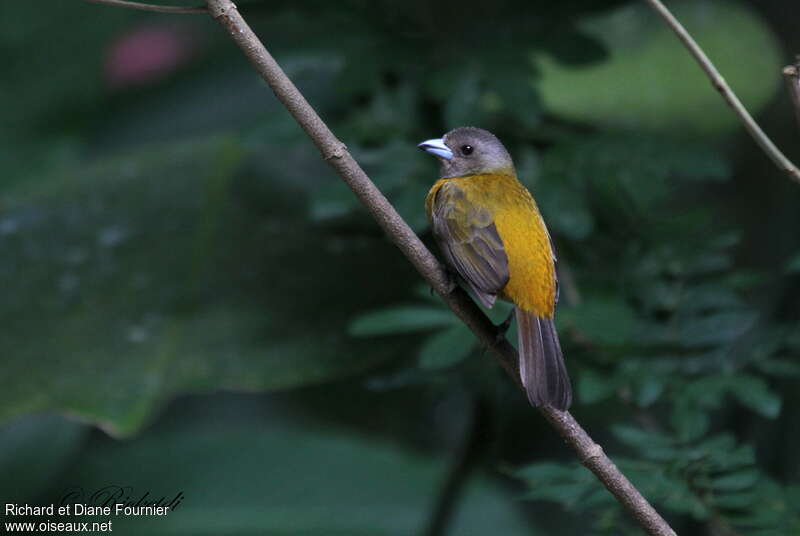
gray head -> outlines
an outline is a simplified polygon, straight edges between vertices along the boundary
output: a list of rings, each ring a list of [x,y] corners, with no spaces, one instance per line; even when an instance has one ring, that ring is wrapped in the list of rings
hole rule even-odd
[[[514,174],[513,162],[508,152],[498,138],[486,130],[473,127],[463,127],[452,130],[439,139],[431,139],[418,144],[419,148],[437,157],[441,164],[439,175],[443,178],[489,173]]]

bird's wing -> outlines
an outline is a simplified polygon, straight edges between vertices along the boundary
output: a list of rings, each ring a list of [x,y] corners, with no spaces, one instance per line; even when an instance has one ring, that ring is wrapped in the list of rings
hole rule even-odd
[[[498,294],[507,284],[509,277],[508,259],[503,244],[489,211],[468,201],[463,189],[454,183],[449,182],[442,185],[436,193],[431,206],[430,215],[434,234],[448,263],[466,282],[483,305],[490,308],[494,305]]]

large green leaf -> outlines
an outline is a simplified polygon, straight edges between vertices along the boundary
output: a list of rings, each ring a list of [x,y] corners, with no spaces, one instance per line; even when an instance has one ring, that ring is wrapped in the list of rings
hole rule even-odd
[[[0,349],[4,369],[0,382],[0,421],[27,412],[54,410],[94,422],[115,435],[133,434],[162,402],[178,392],[224,389],[281,389],[347,375],[373,367],[401,351],[402,345],[390,348],[348,338],[346,320],[394,289],[405,289],[410,270],[391,260],[391,246],[383,241],[358,240],[310,225],[304,218],[304,191],[268,177],[240,174],[244,153],[234,140],[225,139],[194,143],[105,161],[37,184],[36,190],[7,195],[2,216],[0,282],[5,294],[0,307]]]
[[[182,502],[167,516],[111,516],[114,534],[217,534],[320,535],[365,535],[417,534],[424,528],[446,475],[449,460],[418,456],[391,444],[379,443],[341,431],[319,428],[279,413],[280,409],[260,399],[250,401],[216,396],[211,405],[195,402],[184,411],[170,412],[169,417],[130,441],[119,441],[99,436],[75,458],[60,479],[51,482],[41,501],[58,503],[67,489],[80,491],[86,499],[106,486],[124,486],[134,501],[148,491],[150,500],[183,494]],[[463,536],[497,533],[511,536],[536,534],[515,507],[509,496],[483,477],[471,478],[454,514],[449,534]],[[81,521],[95,520],[85,516]]]
[[[66,465],[79,452],[89,433],[89,429],[85,426],[57,416],[44,414],[19,418],[0,428],[0,472],[4,476],[0,483],[0,497],[20,503],[29,503],[33,504],[43,489],[47,489],[62,473]]]
[[[458,321],[451,312],[444,308],[431,306],[400,306],[367,313],[356,318],[351,324],[349,329],[351,334],[358,337],[404,333],[425,332],[445,327],[456,326]]]
[[[538,55],[536,62],[542,73],[539,88],[545,105],[558,114],[572,119],[597,123],[670,130],[683,129],[681,135],[729,131],[738,121],[687,51],[667,26],[650,7],[641,2],[584,22],[584,30],[605,44],[610,54],[610,61],[584,66],[562,65],[547,56]],[[669,6],[702,46],[747,107],[754,112],[767,103],[781,83],[779,73],[782,62],[778,46],[769,29],[754,11],[737,0],[694,0],[681,2],[670,2]]]
[[[427,338],[419,353],[419,366],[426,369],[435,369],[448,367],[465,359],[476,345],[475,337],[462,323],[441,331]]]

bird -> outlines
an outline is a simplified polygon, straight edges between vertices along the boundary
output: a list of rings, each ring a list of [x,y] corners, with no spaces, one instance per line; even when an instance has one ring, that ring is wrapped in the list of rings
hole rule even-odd
[[[429,139],[418,144],[419,148],[437,158],[440,164],[439,177],[426,196],[425,207],[434,238],[451,272],[455,273],[483,306],[491,309],[499,298],[514,304],[513,315],[517,321],[520,377],[530,403],[535,407],[550,407],[564,411],[570,407],[572,399],[571,386],[554,321],[559,292],[553,243],[533,196],[518,179],[511,156],[500,140],[487,130],[474,127],[461,127],[450,131],[441,138]]]

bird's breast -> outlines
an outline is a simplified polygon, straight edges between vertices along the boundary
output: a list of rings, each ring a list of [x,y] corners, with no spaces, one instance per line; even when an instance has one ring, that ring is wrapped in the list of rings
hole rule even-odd
[[[500,296],[512,302],[522,309],[542,317],[552,317],[555,309],[556,287],[555,260],[546,226],[530,193],[513,175],[486,174],[455,178],[441,179],[434,184],[426,198],[426,208],[429,216],[436,201],[436,195],[440,188],[458,188],[465,194],[459,197],[463,203],[478,205],[491,214],[508,259],[509,279]]]

